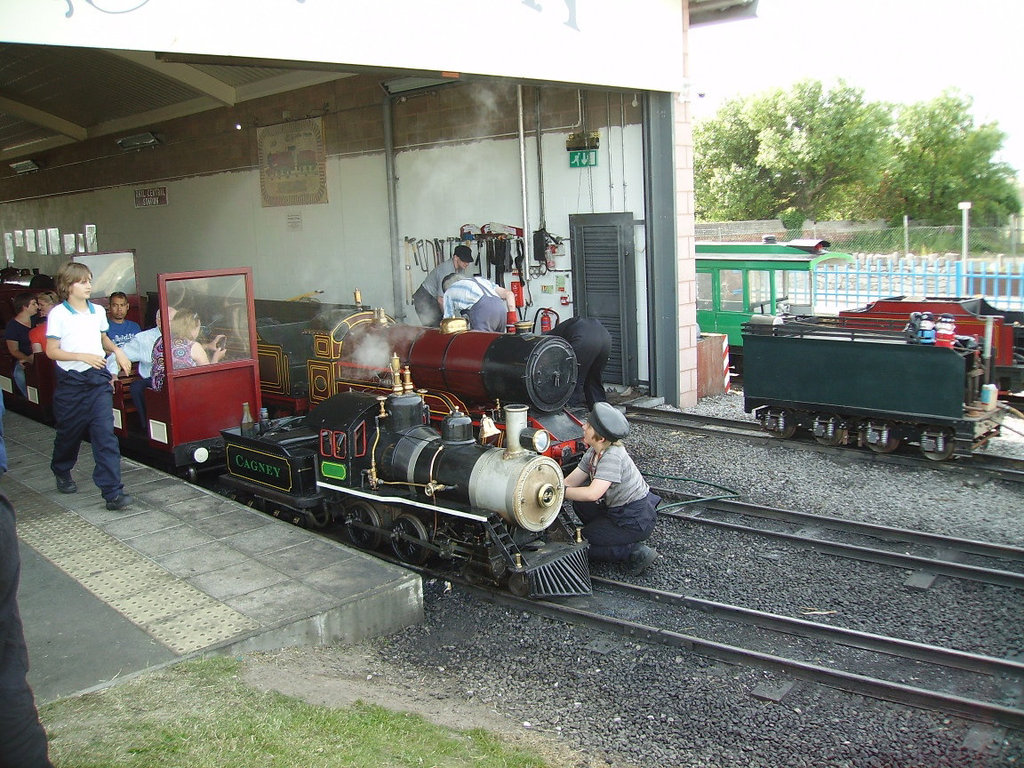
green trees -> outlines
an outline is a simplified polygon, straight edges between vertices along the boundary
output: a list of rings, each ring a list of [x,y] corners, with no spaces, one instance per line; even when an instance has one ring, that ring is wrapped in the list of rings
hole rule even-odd
[[[726,103],[713,118],[695,125],[696,218],[704,220],[769,219],[900,219],[905,215],[935,224],[958,223],[957,201],[972,200],[972,218],[980,223],[997,224],[1021,209],[1010,166],[992,160],[1004,137],[995,125],[974,126],[970,99],[951,91],[930,102],[905,106],[864,102],[862,91],[840,82],[828,91],[817,81],[802,81],[788,91],[778,90]]]

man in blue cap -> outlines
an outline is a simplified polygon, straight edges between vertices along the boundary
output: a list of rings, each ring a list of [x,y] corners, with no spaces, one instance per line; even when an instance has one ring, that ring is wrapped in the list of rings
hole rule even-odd
[[[472,252],[469,246],[463,244],[456,247],[451,259],[446,260],[430,271],[422,283],[412,296],[413,304],[419,318],[421,325],[438,327],[442,318],[443,298],[443,282],[446,277],[457,272],[462,274],[473,262]]]
[[[584,426],[584,442],[588,449],[577,466],[566,479],[565,498],[573,502],[573,508],[583,525],[582,533],[589,543],[589,558],[598,561],[625,562],[630,573],[635,576],[642,573],[659,557],[656,550],[642,543],[650,537],[656,521],[656,506],[662,499],[653,493],[620,441],[629,434],[629,424],[623,413],[607,402],[599,402],[593,408]]]

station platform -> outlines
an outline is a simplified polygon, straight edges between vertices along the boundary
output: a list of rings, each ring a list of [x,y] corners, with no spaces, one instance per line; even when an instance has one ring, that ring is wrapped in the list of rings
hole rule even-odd
[[[79,485],[77,494],[59,494],[49,465],[55,430],[9,410],[3,418],[9,467],[0,484],[16,511],[22,566],[19,602],[30,658],[30,681],[38,704],[105,686],[148,669],[199,656],[276,649],[289,646],[349,643],[392,632],[423,620],[422,586],[420,576],[123,457],[122,479],[134,502],[126,511],[110,512],[91,478],[93,463],[90,445],[84,443],[73,476]]]

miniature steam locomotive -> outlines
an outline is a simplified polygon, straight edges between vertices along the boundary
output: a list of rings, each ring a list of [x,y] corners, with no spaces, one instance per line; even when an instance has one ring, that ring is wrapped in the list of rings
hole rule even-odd
[[[388,546],[401,561],[419,565],[434,557],[456,563],[468,579],[508,588],[513,594],[541,597],[584,595],[591,591],[585,544],[562,513],[565,480],[557,462],[541,454],[549,445],[546,431],[528,426],[526,405],[505,405],[505,448],[492,447],[476,441],[469,415],[456,409],[443,418],[439,431],[430,424],[429,407],[421,394],[413,391],[407,367],[404,384],[395,384],[388,395],[343,391],[321,402],[306,416],[272,420],[261,434],[242,435],[239,428],[224,430],[227,472],[220,480],[230,494],[249,500],[255,507],[302,525],[343,524],[350,542],[370,551]],[[400,378],[395,358],[395,381]]]
[[[326,311],[304,321],[260,324],[258,349],[263,402],[299,414],[342,391],[361,391],[385,395],[393,390],[391,356],[397,355],[402,366],[407,366],[429,407],[432,421],[437,424],[453,409],[474,416],[474,426],[486,432],[496,427],[498,440],[504,427],[502,403],[522,403],[528,406],[527,418],[531,427],[546,430],[553,439],[544,452],[564,467],[573,466],[584,450],[581,422],[563,408],[574,390],[578,366],[572,347],[560,337],[535,334],[525,329],[505,334],[466,330],[465,320],[445,320],[440,329],[400,324],[381,311],[362,307],[357,293],[357,304]]]

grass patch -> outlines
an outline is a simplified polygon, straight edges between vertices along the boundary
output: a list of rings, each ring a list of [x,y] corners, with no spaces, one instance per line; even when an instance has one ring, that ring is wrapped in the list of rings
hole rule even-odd
[[[230,658],[215,658],[180,664],[103,691],[58,701],[40,708],[40,715],[50,737],[50,758],[58,768],[258,768],[404,767],[545,768],[553,764],[480,729],[461,731],[435,726],[417,715],[393,712],[361,701],[344,709],[315,706],[281,694],[260,692],[241,681],[242,663]]]

